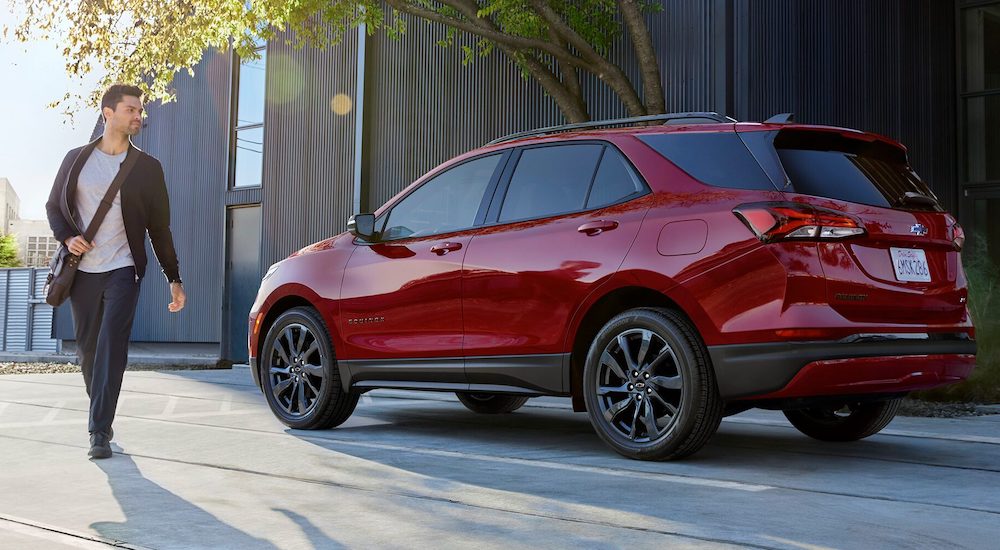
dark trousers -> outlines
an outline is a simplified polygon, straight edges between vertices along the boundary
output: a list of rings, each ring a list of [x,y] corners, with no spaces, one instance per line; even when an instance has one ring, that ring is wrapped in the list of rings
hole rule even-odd
[[[129,339],[139,294],[139,285],[134,267],[126,267],[103,273],[78,272],[75,276],[70,296],[71,305],[74,321],[78,355],[90,401],[89,433],[108,432],[113,422],[128,356]]]

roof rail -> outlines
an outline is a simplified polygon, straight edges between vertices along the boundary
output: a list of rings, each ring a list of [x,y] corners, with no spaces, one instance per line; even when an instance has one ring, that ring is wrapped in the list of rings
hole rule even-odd
[[[738,122],[734,119],[714,112],[681,112],[679,113],[672,113],[579,123],[546,127],[538,129],[514,133],[494,140],[486,144],[488,146],[526,137],[546,135],[576,130],[633,125],[645,122],[662,122],[666,124],[681,124],[685,123],[694,124],[729,123]]]

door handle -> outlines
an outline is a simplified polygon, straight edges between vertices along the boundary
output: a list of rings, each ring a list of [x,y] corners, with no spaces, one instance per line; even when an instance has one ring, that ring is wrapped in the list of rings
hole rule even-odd
[[[440,256],[446,255],[448,253],[452,251],[458,250],[462,248],[462,244],[453,242],[444,242],[436,245],[431,248],[431,252],[432,252]]]
[[[589,236],[595,236],[605,231],[609,231],[616,228],[620,225],[617,221],[609,220],[597,220],[599,221],[589,222],[578,227],[576,230]]]

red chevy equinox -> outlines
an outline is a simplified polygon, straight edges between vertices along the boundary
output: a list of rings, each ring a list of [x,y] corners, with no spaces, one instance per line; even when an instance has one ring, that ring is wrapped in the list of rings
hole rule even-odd
[[[353,413],[360,394],[379,387],[455,392],[464,406],[478,413],[511,413],[533,396],[571,396],[574,410],[586,411],[597,435],[622,456],[659,461],[691,455],[707,443],[725,416],[755,407],[780,410],[805,435],[828,441],[852,441],[877,433],[891,421],[906,393],[961,381],[974,369],[976,348],[960,254],[964,232],[909,165],[905,147],[889,138],[849,129],[797,124],[782,116],[763,123],[740,123],[714,113],[682,113],[543,129],[507,137],[448,161],[421,178],[373,213],[353,216],[346,232],[300,250],[267,270],[250,314],[249,339],[252,372],[275,416],[294,429],[322,429],[340,425]]]

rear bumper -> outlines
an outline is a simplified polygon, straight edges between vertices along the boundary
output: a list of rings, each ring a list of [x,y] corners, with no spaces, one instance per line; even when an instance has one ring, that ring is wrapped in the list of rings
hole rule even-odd
[[[976,342],[964,335],[956,334],[941,335],[908,334],[904,335],[858,335],[838,341],[806,342],[784,342],[714,346],[709,348],[720,393],[724,399],[761,399],[891,392],[904,392],[927,389],[960,381],[968,377],[975,365]]]

